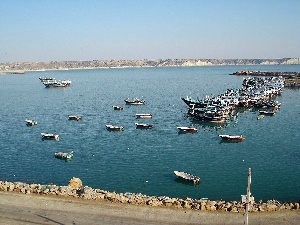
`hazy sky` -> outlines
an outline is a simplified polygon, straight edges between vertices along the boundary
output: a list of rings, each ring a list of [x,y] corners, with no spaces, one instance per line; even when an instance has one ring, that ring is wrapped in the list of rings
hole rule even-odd
[[[300,57],[300,0],[0,0],[0,62],[50,61],[107,59],[171,59],[240,58],[271,58]]]

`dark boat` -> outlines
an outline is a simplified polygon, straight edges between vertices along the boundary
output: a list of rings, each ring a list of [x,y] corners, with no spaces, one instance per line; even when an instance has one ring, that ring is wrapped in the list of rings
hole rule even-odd
[[[153,128],[153,125],[151,124],[145,124],[139,123],[135,123],[137,129],[149,129]]]
[[[42,140],[54,140],[59,141],[59,135],[57,134],[41,133],[42,137]]]
[[[116,126],[110,125],[106,125],[106,129],[109,131],[121,131],[125,128],[122,126]]]
[[[114,105],[113,108],[115,110],[123,110],[123,107],[122,106],[118,106]]]
[[[274,111],[267,111],[261,110],[260,109],[259,114],[268,116],[272,116],[276,114],[276,112]]]
[[[68,120],[76,120],[77,121],[82,119],[82,116],[78,116],[70,115],[68,116]]]

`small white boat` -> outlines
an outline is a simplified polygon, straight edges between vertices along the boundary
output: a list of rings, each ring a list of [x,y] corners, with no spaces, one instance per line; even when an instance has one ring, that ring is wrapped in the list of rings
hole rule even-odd
[[[30,126],[37,125],[37,122],[33,120],[26,119],[25,121],[27,126]]]
[[[152,114],[136,114],[137,119],[143,119],[152,118]]]
[[[190,181],[194,183],[195,184],[199,182],[200,181],[200,177],[184,172],[180,171],[174,171],[174,174],[178,177],[187,181]]]
[[[43,82],[43,84],[44,84],[46,88],[55,87],[67,87],[71,85],[71,81],[69,80],[60,80],[58,81],[54,80],[52,81],[53,80],[47,81]]]
[[[113,108],[115,110],[123,110],[123,107],[122,106],[118,106],[114,105]]]
[[[69,115],[68,118],[68,120],[77,120],[77,121],[82,119],[82,116]]]
[[[153,128],[153,125],[151,124],[145,124],[139,123],[135,123],[137,129],[149,129]]]
[[[109,131],[120,131],[124,130],[124,127],[122,126],[106,125],[106,129]]]
[[[59,141],[59,135],[57,134],[43,133],[41,133],[42,137],[42,140],[54,140]]]
[[[73,151],[69,153],[63,152],[55,152],[54,154],[55,158],[57,158],[67,160],[72,158],[73,156]]]
[[[176,128],[180,131],[178,132],[185,133],[195,133],[199,130],[197,128],[193,127],[178,127]]]
[[[133,105],[144,105],[145,103],[145,101],[137,98],[135,98],[132,100],[131,100],[128,98],[124,100],[126,104]]]
[[[240,142],[245,140],[245,138],[241,135],[220,135],[218,136],[222,138],[222,140],[236,142]]]

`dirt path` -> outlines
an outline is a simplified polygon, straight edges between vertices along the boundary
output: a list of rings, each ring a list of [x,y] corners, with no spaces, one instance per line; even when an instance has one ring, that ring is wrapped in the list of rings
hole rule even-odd
[[[7,224],[11,225],[18,224],[81,224],[128,225],[138,225],[143,224],[147,225],[162,224],[178,225],[187,224],[244,224],[244,219],[243,215],[239,213],[213,212],[206,212],[191,210],[161,208],[145,206],[139,206],[101,201],[84,200],[72,198],[63,198],[52,196],[27,195],[9,192],[0,192],[0,224]],[[299,224],[300,220],[300,210],[296,211],[283,211],[271,213],[253,213],[249,215],[249,224],[274,225],[285,225],[283,224],[294,225]]]

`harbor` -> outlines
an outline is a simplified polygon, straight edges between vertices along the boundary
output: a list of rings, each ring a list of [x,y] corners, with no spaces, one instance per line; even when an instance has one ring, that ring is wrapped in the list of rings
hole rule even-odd
[[[189,107],[180,98],[189,95],[200,99],[220,95],[228,90],[241,89],[243,81],[243,76],[228,76],[242,67],[225,67],[153,68],[101,70],[27,72],[24,79],[17,75],[1,76],[0,89],[3,120],[0,127],[1,147],[3,154],[1,179],[13,182],[35,183],[43,185],[54,183],[58,186],[64,185],[72,177],[79,177],[86,186],[118,193],[141,193],[148,196],[167,196],[171,198],[185,198],[230,201],[241,201],[241,195],[245,194],[247,182],[245,174],[249,167],[253,168],[253,179],[251,192],[257,201],[267,201],[274,198],[281,202],[296,202],[299,188],[298,152],[299,142],[297,137],[299,125],[297,102],[300,93],[296,90],[284,87],[282,93],[274,99],[281,105],[274,116],[265,115],[264,119],[258,120],[259,110],[265,111],[268,106],[273,107],[270,101],[256,105],[263,108],[241,107],[224,123],[212,123],[208,121],[194,120],[187,115]],[[47,88],[39,81],[39,77],[69,78],[73,83],[67,88]],[[173,171],[184,171],[202,178],[200,184],[187,183],[177,179]],[[219,136],[226,134],[234,136],[241,135],[246,139],[240,142],[223,142]],[[74,158],[68,161],[56,159],[53,154],[59,152],[74,152]],[[42,141],[40,133],[59,134],[59,141],[49,140]],[[136,105],[128,104],[124,101],[127,97],[145,100],[145,104]],[[108,132],[106,125],[124,126],[123,132]],[[198,132],[182,134],[178,132],[178,127],[196,128]],[[152,129],[137,129],[136,123],[140,123],[153,125]],[[137,119],[136,114],[153,114],[152,119]],[[68,120],[68,115],[83,116],[78,122]],[[34,126],[26,126],[26,118],[39,122]],[[274,67],[253,67],[252,70],[274,70]],[[113,106],[121,106],[124,110],[114,110]],[[297,67],[289,67],[291,71],[297,71]],[[22,164],[22,170],[13,166]],[[55,172],[50,168],[61,168]],[[5,99],[11,99],[9,105]],[[286,72],[287,67],[280,68]]]

